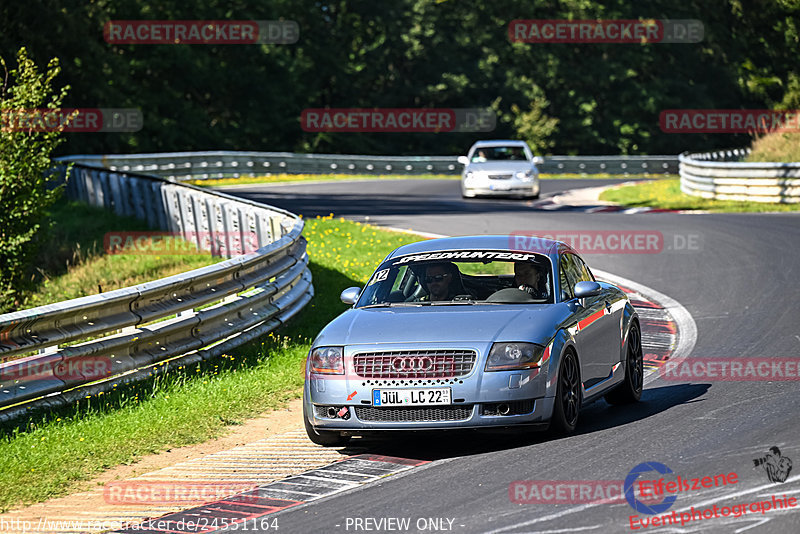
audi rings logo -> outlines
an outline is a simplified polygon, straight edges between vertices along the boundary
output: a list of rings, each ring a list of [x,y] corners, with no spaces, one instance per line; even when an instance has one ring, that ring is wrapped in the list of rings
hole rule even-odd
[[[423,372],[432,371],[434,367],[434,363],[432,358],[427,356],[423,356],[421,357],[397,357],[392,362],[392,368],[398,372]]]

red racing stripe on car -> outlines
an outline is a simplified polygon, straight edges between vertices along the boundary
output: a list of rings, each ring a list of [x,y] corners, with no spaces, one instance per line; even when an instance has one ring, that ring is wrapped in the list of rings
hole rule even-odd
[[[603,317],[605,310],[601,309],[590,316],[582,320],[578,323],[579,330],[582,330],[590,325],[597,320]]]
[[[541,367],[543,368],[549,361],[551,353],[551,348],[553,344],[552,340],[551,343],[547,345],[544,351],[540,366]]]

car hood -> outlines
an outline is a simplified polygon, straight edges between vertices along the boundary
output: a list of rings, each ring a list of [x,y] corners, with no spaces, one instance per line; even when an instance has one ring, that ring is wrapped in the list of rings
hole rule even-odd
[[[473,172],[509,172],[524,171],[529,170],[534,167],[533,162],[523,161],[490,161],[492,162],[475,163],[471,163],[466,167]]]
[[[550,340],[561,323],[567,319],[570,313],[566,304],[543,304],[539,305],[468,305],[355,309],[349,310],[335,319],[325,327],[314,342],[314,346],[331,345],[351,345],[385,343],[416,343],[522,341],[545,343]]]

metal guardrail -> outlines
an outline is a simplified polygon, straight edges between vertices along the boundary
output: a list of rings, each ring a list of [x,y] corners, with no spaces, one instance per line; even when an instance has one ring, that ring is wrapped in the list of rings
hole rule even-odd
[[[775,203],[800,203],[800,163],[740,162],[749,153],[749,149],[736,149],[706,153],[684,153],[679,156],[681,190],[687,194],[710,199]]]
[[[173,181],[213,179],[230,177],[259,176],[284,173],[289,174],[367,174],[371,175],[388,174],[436,174],[459,175],[463,168],[457,161],[457,156],[376,156],[284,153],[280,152],[245,152],[217,151],[213,152],[189,152],[124,155],[72,156],[70,160],[109,168],[113,170],[143,172],[160,176]],[[543,173],[588,174],[608,173],[613,174],[676,174],[678,170],[678,158],[674,156],[548,156],[538,169]]]
[[[155,226],[195,239],[200,247],[209,245],[196,237],[203,232],[212,238],[256,234],[259,248],[254,252],[234,257],[209,266],[135,286],[7,314],[0,315],[0,409],[48,395],[43,402],[61,404],[82,397],[83,393],[68,395],[61,392],[97,381],[96,369],[82,370],[81,361],[107,361],[100,390],[122,377],[128,382],[153,371],[154,365],[177,358],[180,364],[211,358],[274,329],[297,313],[314,296],[305,241],[301,234],[304,222],[293,213],[216,192],[171,182],[155,177],[76,164],[67,183],[67,196],[125,215],[135,216]],[[25,404],[0,412],[0,419],[10,419],[29,406]],[[38,353],[8,361],[9,357],[24,355],[33,351]]]

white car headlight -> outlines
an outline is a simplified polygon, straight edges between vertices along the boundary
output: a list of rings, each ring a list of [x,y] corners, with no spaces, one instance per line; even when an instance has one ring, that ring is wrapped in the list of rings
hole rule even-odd
[[[544,353],[544,347],[533,343],[515,342],[504,342],[500,343],[494,343],[490,351],[485,368],[486,371],[516,370],[534,368],[539,366]]]
[[[534,175],[532,170],[528,170],[526,171],[518,171],[514,174],[516,178],[524,181],[528,181],[532,180]]]
[[[310,356],[311,362],[311,372],[321,374],[344,374],[343,355],[343,347],[318,347],[313,349]]]

